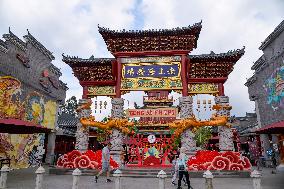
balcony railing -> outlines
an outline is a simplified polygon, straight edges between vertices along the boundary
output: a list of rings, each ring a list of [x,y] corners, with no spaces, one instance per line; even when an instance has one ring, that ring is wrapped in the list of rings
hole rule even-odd
[[[143,102],[173,102],[173,97],[170,97],[170,98],[167,96],[158,97],[156,96],[143,96]]]

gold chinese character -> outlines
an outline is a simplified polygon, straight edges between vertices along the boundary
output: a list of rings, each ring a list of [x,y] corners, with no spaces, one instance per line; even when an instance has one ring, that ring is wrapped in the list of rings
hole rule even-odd
[[[145,71],[144,70],[143,68],[139,68],[137,74],[140,76],[144,76]]]
[[[163,72],[163,68],[160,68],[160,70],[159,74],[161,75],[165,74]]]
[[[176,71],[172,66],[170,69],[171,70],[166,71],[169,73],[167,74],[175,75]]]
[[[134,69],[132,68],[130,69],[128,69],[127,72],[128,75],[133,76],[134,74]]]
[[[150,69],[148,69],[149,75],[154,75],[155,74],[155,70],[152,68]]]

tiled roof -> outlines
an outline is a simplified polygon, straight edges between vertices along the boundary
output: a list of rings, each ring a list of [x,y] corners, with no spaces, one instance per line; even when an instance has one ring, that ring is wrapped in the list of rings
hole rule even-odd
[[[8,48],[6,43],[2,40],[0,38],[0,51],[5,52],[7,52]]]
[[[107,64],[111,65],[111,62],[116,59],[114,58],[94,58],[92,55],[89,59],[85,59],[73,56],[72,57],[67,55],[62,54],[63,58],[62,61],[66,63],[72,67],[73,66],[89,66],[102,65]]]
[[[27,47],[26,49],[26,43],[20,39],[14,34],[11,31],[9,27],[9,34],[4,34],[3,37],[6,41],[10,41],[12,43],[20,49],[24,51],[26,51]]]
[[[284,31],[284,19],[274,30],[268,37],[264,40],[259,48],[259,50],[263,50],[265,48],[277,37]]]
[[[70,128],[75,127],[76,129],[77,125],[78,121],[79,123],[79,119],[74,116],[70,114],[64,113],[62,113],[62,114],[58,116],[58,120],[57,122],[59,126],[63,126],[72,127]]]
[[[179,28],[153,30],[155,29],[143,30],[131,30],[127,31],[123,30],[120,31],[112,30],[102,27],[97,27],[99,28],[99,32],[102,36],[106,44],[109,51],[114,54],[123,52],[124,53],[134,52],[157,51],[166,51],[175,50],[192,51],[192,49],[197,47],[197,42],[202,26],[200,22],[191,26]]]
[[[245,47],[244,47],[241,49],[231,50],[225,53],[215,54],[212,50],[210,54],[193,55],[189,55],[191,62],[205,62],[211,60],[209,61],[216,60],[224,60],[228,59],[233,60],[238,60],[245,52]]]
[[[36,48],[51,60],[54,60],[55,58],[49,50],[47,49],[38,41],[31,35],[29,31],[28,30],[28,34],[23,37],[28,41],[26,42],[29,42]]]

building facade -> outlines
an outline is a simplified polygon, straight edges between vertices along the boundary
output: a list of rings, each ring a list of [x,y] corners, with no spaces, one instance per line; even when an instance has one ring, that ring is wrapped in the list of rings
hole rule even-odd
[[[255,106],[257,115],[259,130],[256,132],[261,133],[261,141],[263,149],[263,155],[268,159],[275,159],[278,153],[280,154],[282,163],[284,163],[284,145],[283,141],[284,127],[284,60],[284,21],[282,21],[268,37],[264,41],[259,48],[259,49],[263,51],[263,55],[255,62],[251,69],[255,71],[254,75],[248,79],[245,85],[248,87],[249,96],[250,100],[255,102]]]
[[[28,32],[24,37],[25,42],[12,33],[9,28],[9,33],[3,35],[3,40],[0,39],[0,115],[1,157],[11,159],[11,166],[15,168],[23,168],[31,165],[40,163],[45,154],[48,160],[54,148],[55,133],[53,132],[57,121],[57,113],[59,104],[64,103],[67,87],[59,78],[62,74],[60,70],[51,63],[55,58],[49,50],[48,50]]]

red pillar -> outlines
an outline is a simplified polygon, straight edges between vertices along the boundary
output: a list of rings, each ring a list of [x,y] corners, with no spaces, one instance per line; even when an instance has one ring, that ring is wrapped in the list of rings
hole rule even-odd
[[[116,93],[116,98],[121,98],[121,89],[120,91],[121,87],[121,79],[122,69],[121,62],[120,58],[117,58],[117,63],[116,61],[117,65],[117,78],[115,91]]]
[[[83,92],[82,99],[87,99],[88,89],[88,87],[87,86],[83,86]]]
[[[220,96],[224,96],[225,95],[224,92],[224,84],[223,83],[219,83],[218,86],[218,91],[219,91],[218,95]]]
[[[187,64],[189,61],[189,59],[185,56],[187,55],[182,55],[181,64],[181,76],[183,89],[182,90],[182,96],[188,96],[188,89],[187,74]]]

